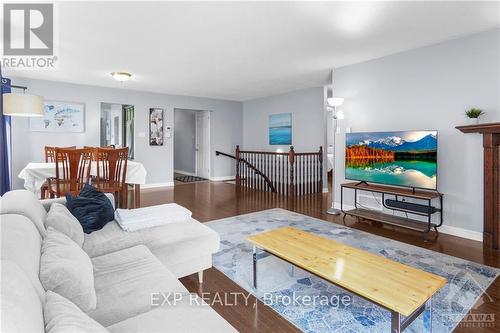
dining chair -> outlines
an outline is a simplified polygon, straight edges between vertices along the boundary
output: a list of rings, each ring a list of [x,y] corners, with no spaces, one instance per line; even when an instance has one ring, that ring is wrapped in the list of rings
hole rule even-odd
[[[57,148],[72,149],[76,149],[76,146],[63,147],[45,146],[44,148],[45,158],[45,162],[48,163],[54,163],[55,161],[55,151]],[[49,190],[51,182],[55,178],[49,178],[42,184],[41,189],[41,197],[42,199],[46,199],[49,194]]]
[[[109,148],[96,148],[93,150],[94,158],[96,162],[96,176],[94,180],[96,188],[102,192],[109,193],[113,193],[115,200],[115,204],[118,208],[118,203],[122,208],[126,208],[127,204],[127,185],[125,182],[126,178],[128,155],[128,147],[111,149]]]
[[[90,178],[91,160],[91,149],[56,148],[55,153],[55,166],[56,176],[54,180],[50,182],[49,192],[51,197],[61,197],[67,194],[77,195],[83,187],[84,183],[89,183]]]

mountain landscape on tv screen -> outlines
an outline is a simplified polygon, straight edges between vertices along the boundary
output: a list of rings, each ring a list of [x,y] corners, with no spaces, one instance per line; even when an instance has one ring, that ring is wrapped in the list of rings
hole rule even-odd
[[[429,151],[433,151],[437,149],[437,140],[436,136],[432,134],[427,135],[419,140],[414,142],[406,141],[399,137],[389,137],[373,141],[365,140],[359,143],[361,145],[366,145],[370,147],[387,150],[402,152],[410,152]]]
[[[435,189],[436,185],[437,159],[437,131],[404,131],[396,132],[346,133],[346,178],[362,181],[367,181],[395,185]]]

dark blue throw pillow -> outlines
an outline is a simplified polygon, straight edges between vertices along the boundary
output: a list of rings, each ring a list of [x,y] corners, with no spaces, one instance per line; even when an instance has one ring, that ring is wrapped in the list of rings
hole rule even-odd
[[[110,201],[106,195],[98,190],[94,187],[86,183],[78,196],[66,195],[67,205],[68,210],[76,217],[81,224],[84,232],[88,234],[101,229],[110,221],[114,220],[114,210]]]

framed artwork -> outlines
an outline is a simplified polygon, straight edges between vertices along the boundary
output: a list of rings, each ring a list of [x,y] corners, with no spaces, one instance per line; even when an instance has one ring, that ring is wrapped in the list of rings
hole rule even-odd
[[[149,113],[149,142],[150,146],[163,146],[164,137],[163,134],[163,116],[164,110],[160,108],[150,108]]]
[[[44,103],[44,113],[43,117],[29,117],[29,126],[31,131],[58,133],[71,133],[84,132],[85,116],[84,114],[85,110],[85,104],[76,102],[50,101],[46,100]]]
[[[292,145],[292,113],[283,113],[281,114],[271,114],[269,117],[269,145]]]

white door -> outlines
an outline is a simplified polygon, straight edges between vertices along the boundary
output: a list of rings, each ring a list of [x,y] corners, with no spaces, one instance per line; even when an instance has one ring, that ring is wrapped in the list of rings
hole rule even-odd
[[[210,111],[200,111],[196,113],[196,144],[195,148],[196,152],[196,175],[208,179],[210,176]]]

